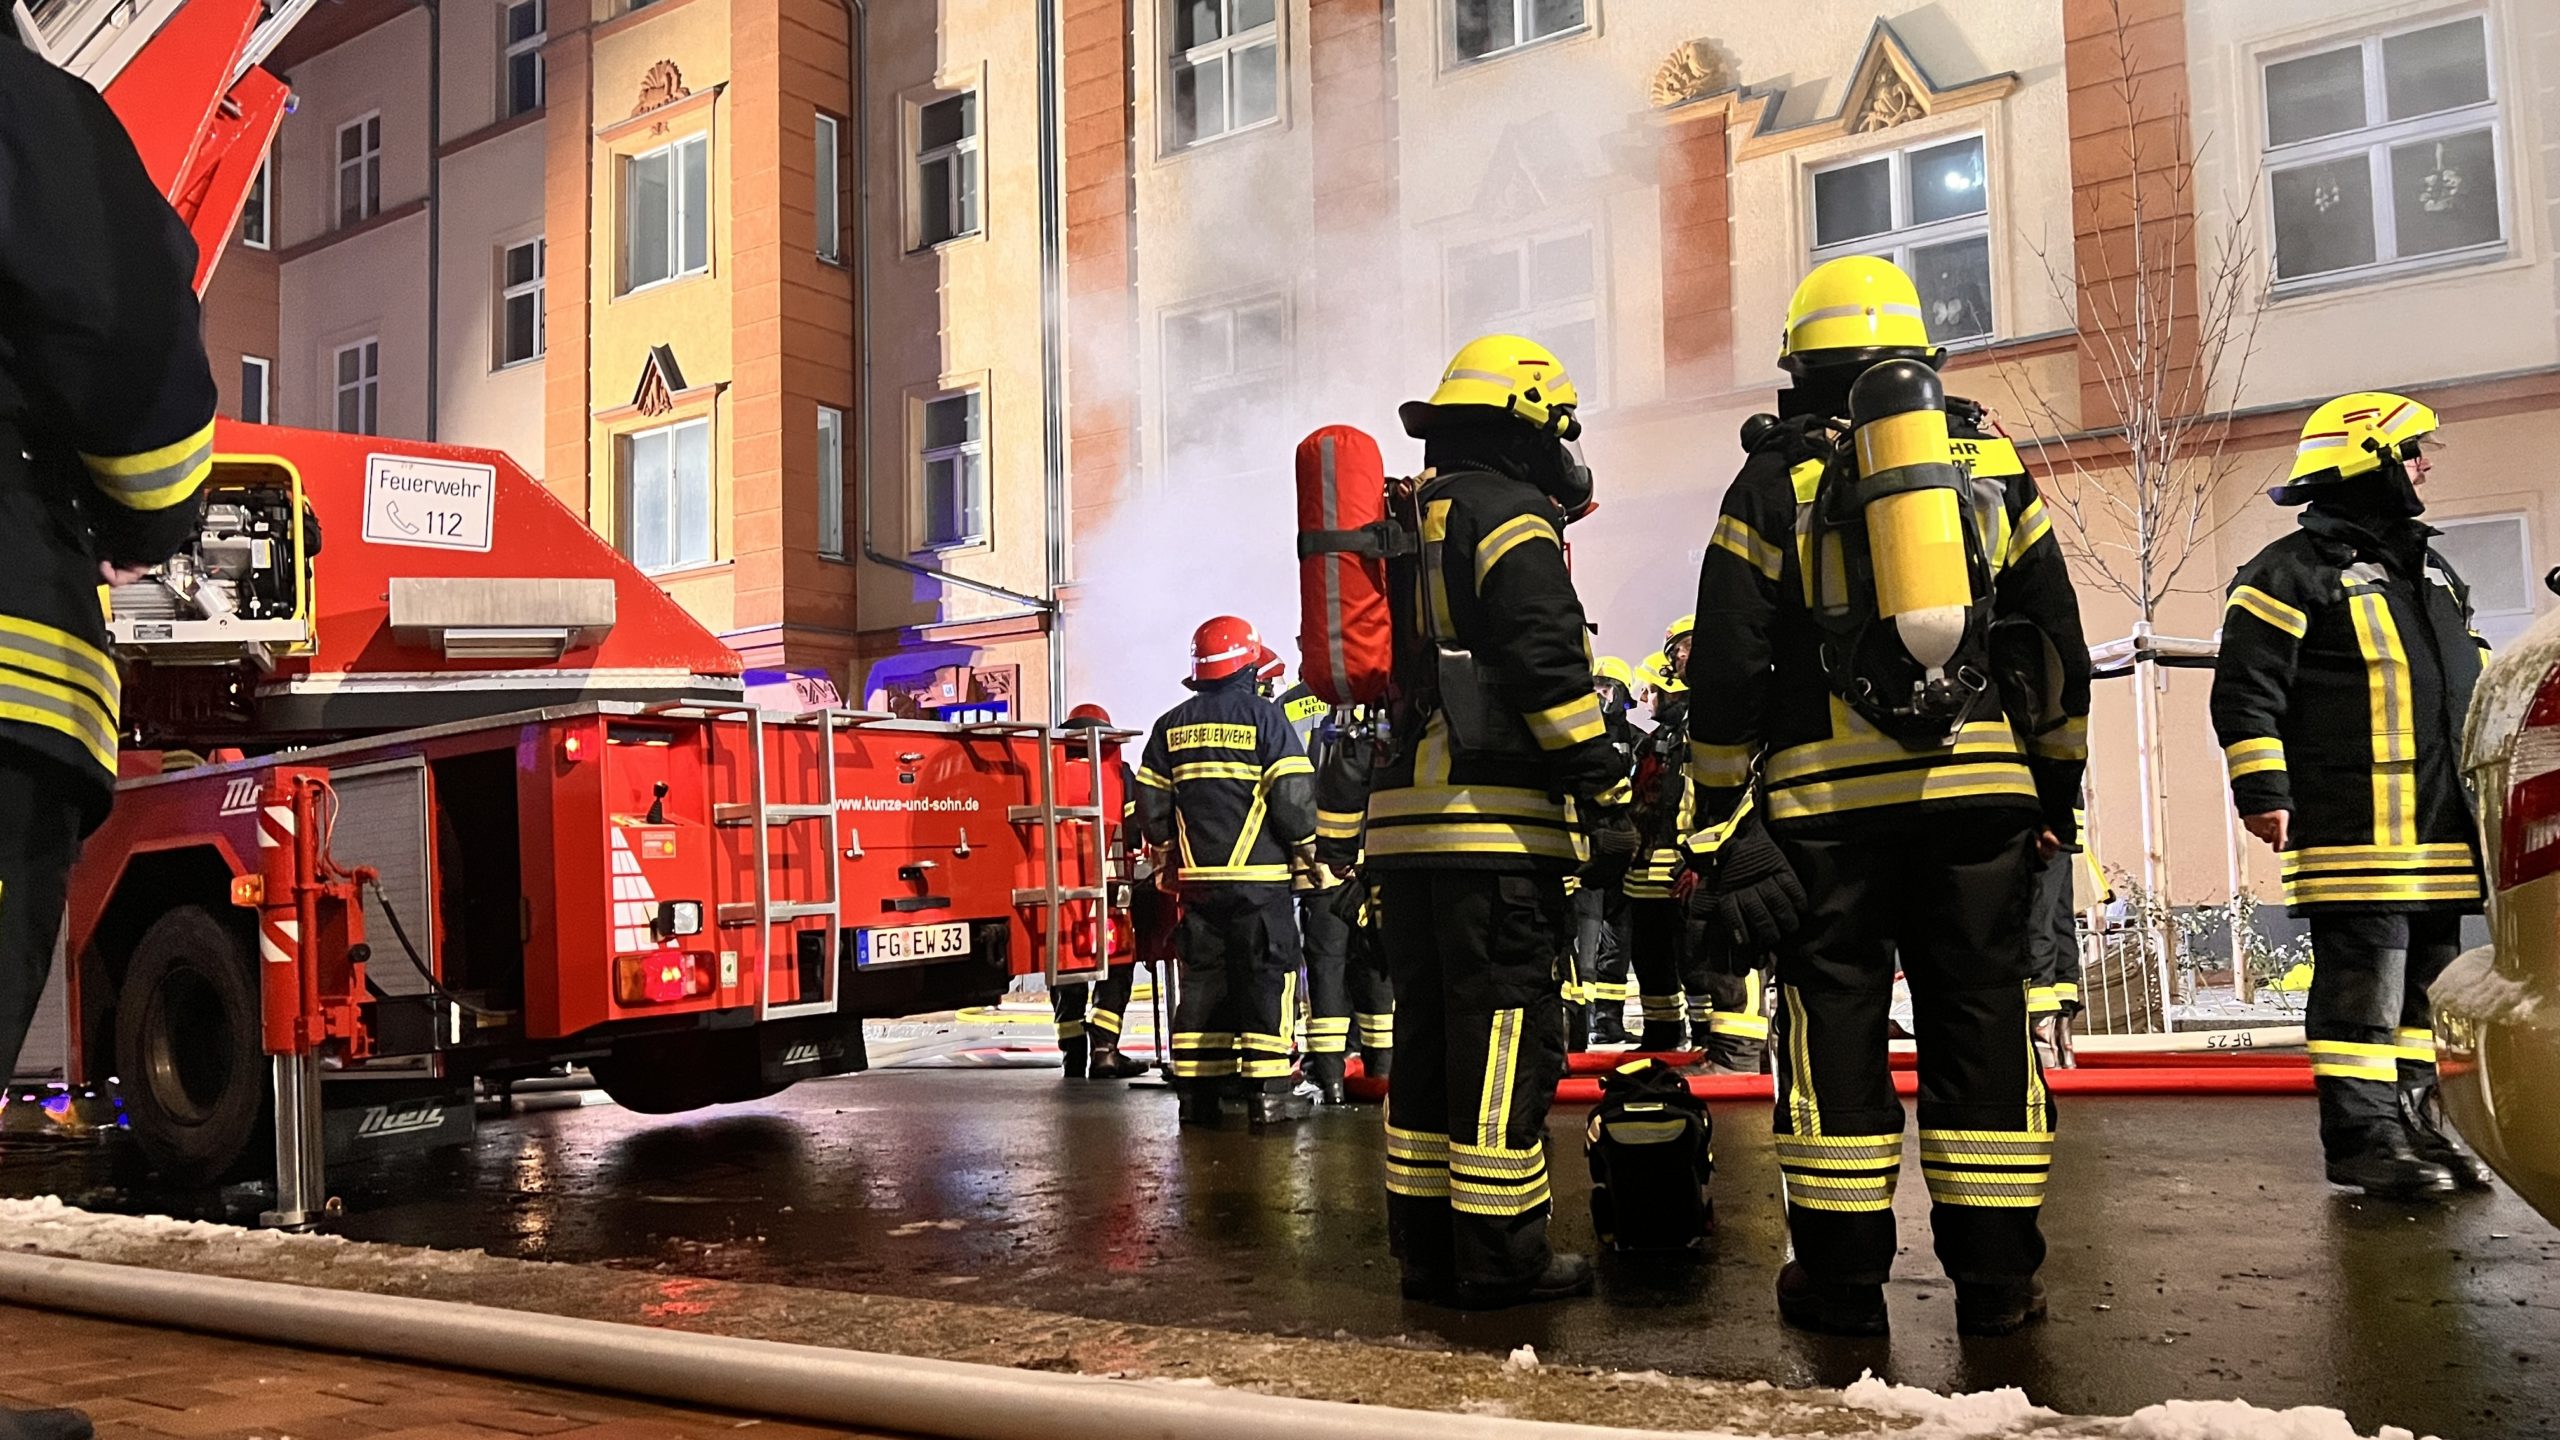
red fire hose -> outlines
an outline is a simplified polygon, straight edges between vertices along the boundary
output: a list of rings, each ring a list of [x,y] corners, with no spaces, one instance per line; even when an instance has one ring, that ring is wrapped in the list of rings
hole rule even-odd
[[[2083,1056],[2079,1068],[2045,1070],[2045,1084],[2053,1094],[2064,1096],[2207,1095],[2308,1095],[2314,1091],[2307,1055],[2259,1051],[2218,1054],[2143,1055],[2120,1053]],[[1591,1105],[1600,1099],[1600,1075],[1634,1057],[1616,1052],[1582,1052],[1569,1057],[1568,1076],[1558,1084],[1556,1104]],[[1705,1100],[1768,1100],[1774,1095],[1771,1076],[1747,1074],[1702,1074],[1688,1077],[1692,1093]],[[1918,1081],[1913,1055],[1898,1053],[1893,1057],[1896,1092],[1906,1098],[1917,1093]],[[1382,1098],[1387,1085],[1365,1077],[1355,1056],[1347,1072],[1350,1092],[1365,1099]],[[1693,1062],[1697,1056],[1656,1056],[1672,1063]]]

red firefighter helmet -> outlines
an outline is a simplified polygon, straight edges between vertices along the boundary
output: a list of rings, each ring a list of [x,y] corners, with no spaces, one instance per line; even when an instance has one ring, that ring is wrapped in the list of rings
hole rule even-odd
[[[1280,664],[1278,656],[1262,643],[1253,625],[1238,616],[1220,615],[1205,621],[1195,631],[1192,644],[1191,680],[1198,684],[1222,680],[1248,669],[1261,673]]]
[[[1099,704],[1088,702],[1076,706],[1068,712],[1064,723],[1067,728],[1109,728],[1112,722],[1107,710]]]

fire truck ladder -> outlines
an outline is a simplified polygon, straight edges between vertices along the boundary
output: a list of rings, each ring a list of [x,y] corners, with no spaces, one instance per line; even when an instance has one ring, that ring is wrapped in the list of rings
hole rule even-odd
[[[762,707],[742,702],[684,701],[650,707],[650,713],[688,715],[742,722],[747,734],[749,785],[744,799],[711,804],[714,826],[750,831],[755,898],[717,906],[716,922],[721,928],[753,931],[760,1021],[836,1013],[839,1003],[837,951],[843,926],[840,856],[841,838],[834,738],[840,723],[851,726],[889,717],[847,710],[824,709],[770,720]],[[773,927],[811,919],[825,919],[827,960],[821,968],[822,995],[778,1004],[773,999]],[[813,728],[818,735],[818,794],[810,799],[777,801],[770,792],[766,736],[767,728]],[[826,879],[823,899],[776,899],[772,831],[800,825],[820,826],[825,841],[816,863]]]
[[[985,722],[961,727],[970,734],[1028,734],[1038,739],[1040,783],[1036,803],[1008,807],[1008,821],[1016,827],[1035,827],[1039,839],[1040,885],[1014,889],[1014,905],[1042,910],[1045,940],[1041,974],[1048,985],[1089,983],[1101,979],[1110,968],[1110,873],[1108,868],[1111,826],[1102,802],[1107,787],[1100,729],[1083,730],[1093,802],[1081,805],[1058,804],[1058,741],[1077,738],[1047,725],[1022,722]],[[1078,902],[1090,904],[1093,964],[1087,968],[1067,965],[1064,940],[1064,906]],[[1080,822],[1086,829],[1089,885],[1064,885],[1063,853],[1059,833],[1060,822]]]

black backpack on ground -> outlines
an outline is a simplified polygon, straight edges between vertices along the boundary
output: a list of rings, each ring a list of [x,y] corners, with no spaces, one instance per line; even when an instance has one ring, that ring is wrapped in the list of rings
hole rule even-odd
[[[1704,1105],[1690,1091],[1682,1074],[1647,1058],[1624,1065],[1602,1078],[1602,1097],[1586,1122],[1586,1153],[1594,1183],[1591,1200],[1595,1230],[1602,1244],[1621,1252],[1663,1252],[1701,1248],[1713,1227],[1712,1203],[1707,1193],[1712,1171],[1712,1122]]]

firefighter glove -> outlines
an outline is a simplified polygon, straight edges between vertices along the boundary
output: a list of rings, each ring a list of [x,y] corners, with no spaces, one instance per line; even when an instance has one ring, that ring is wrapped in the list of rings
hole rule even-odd
[[[1590,837],[1590,861],[1583,873],[1586,881],[1614,886],[1632,864],[1641,846],[1631,807],[1624,805],[1592,807]]]
[[[1731,951],[1745,957],[1766,954],[1798,928],[1807,906],[1807,896],[1784,853],[1754,812],[1738,819],[1732,832],[1712,854],[1694,859],[1696,879],[1685,901],[1691,917],[1705,924],[1704,942],[1730,937]],[[1710,954],[1718,953],[1720,945],[1705,942],[1699,947]]]

